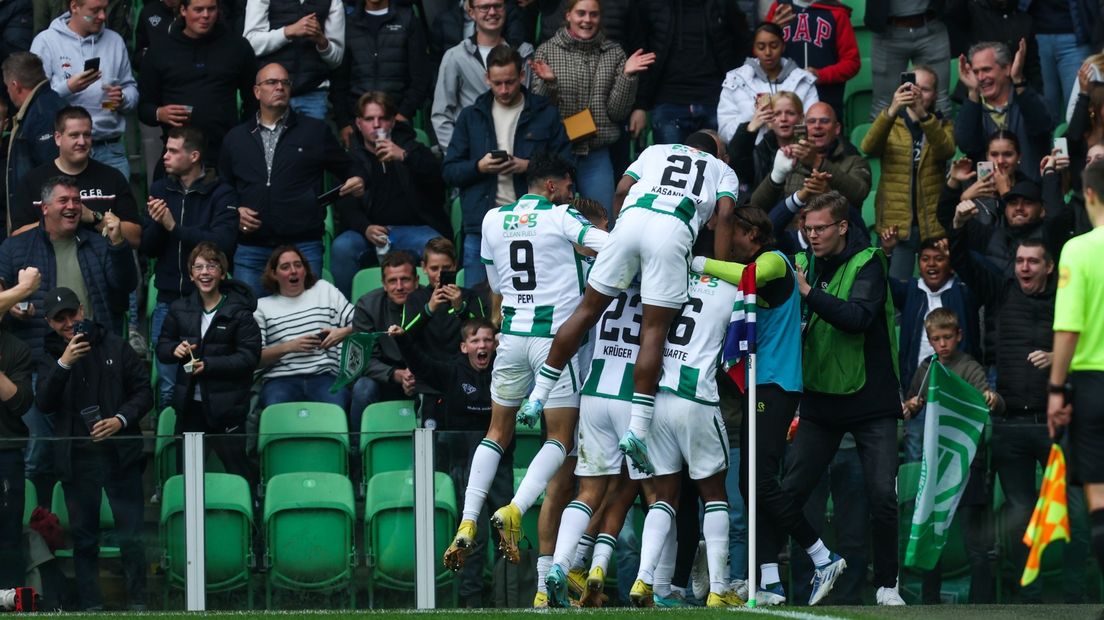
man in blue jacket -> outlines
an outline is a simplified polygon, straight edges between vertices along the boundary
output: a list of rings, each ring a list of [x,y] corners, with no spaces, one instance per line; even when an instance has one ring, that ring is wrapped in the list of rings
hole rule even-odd
[[[466,286],[472,287],[486,280],[486,273],[479,259],[481,225],[486,212],[498,206],[512,203],[527,192],[526,174],[530,158],[538,152],[547,151],[569,161],[574,161],[558,110],[547,98],[531,93],[522,86],[522,59],[518,51],[503,44],[492,49],[487,57],[487,81],[491,90],[477,98],[475,103],[460,112],[444,162],[443,173],[445,183],[459,188],[463,222],[463,264]]]
[[[325,207],[317,201],[318,191],[323,185],[323,175],[327,170],[340,181],[340,195],[362,196],[364,192],[363,172],[342,148],[325,122],[297,113],[290,108],[291,80],[287,70],[279,63],[269,63],[257,72],[254,89],[260,108],[256,117],[232,129],[224,138],[218,168],[219,176],[237,191],[240,243],[234,255],[234,278],[243,281],[251,287],[258,299],[268,294],[260,284],[261,274],[272,250],[283,244],[295,244],[308,260],[314,273],[322,274],[323,238]]]
[[[167,175],[152,184],[147,205],[148,214],[143,223],[140,250],[143,255],[158,259],[155,270],[157,301],[151,320],[150,342],[156,342],[172,302],[191,294],[195,288],[190,278],[187,262],[192,249],[201,241],[210,241],[227,255],[232,255],[236,244],[238,215],[236,210],[237,198],[233,188],[220,180],[215,170],[203,166],[206,147],[203,133],[197,127],[173,127],[169,132],[163,161]],[[167,405],[171,402],[176,367],[158,362],[160,404]]]
[[[53,138],[55,114],[67,104],[51,89],[40,58],[28,52],[16,52],[3,61],[2,70],[5,87],[16,109],[13,119],[13,124],[5,174],[6,204],[11,204],[15,199],[15,188],[19,187],[25,174],[29,171],[58,157],[58,147]],[[11,231],[10,216],[4,231]]]

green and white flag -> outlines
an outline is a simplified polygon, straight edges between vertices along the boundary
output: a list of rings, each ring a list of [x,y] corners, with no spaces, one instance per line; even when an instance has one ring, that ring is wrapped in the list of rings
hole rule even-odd
[[[355,332],[348,335],[342,342],[342,347],[339,374],[330,389],[330,393],[335,393],[355,380],[362,375],[367,365],[368,360],[371,356],[376,340],[387,332]]]
[[[929,383],[920,478],[910,535],[904,562],[906,566],[930,570],[934,568],[941,555],[957,507],[969,476],[969,469],[975,455],[989,412],[984,396],[976,389],[933,359],[929,369]]]

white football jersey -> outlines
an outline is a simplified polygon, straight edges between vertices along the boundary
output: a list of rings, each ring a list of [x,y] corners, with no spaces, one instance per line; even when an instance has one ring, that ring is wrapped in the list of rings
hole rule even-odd
[[[501,333],[516,335],[551,338],[579,304],[586,281],[586,272],[577,262],[573,242],[600,251],[607,234],[594,227],[580,214],[568,205],[555,205],[543,197],[527,194],[514,203],[491,210],[485,215],[482,225],[481,260],[486,266],[492,290],[503,295]]]
[[[716,277],[690,272],[689,277],[689,300],[672,323],[664,348],[659,390],[669,391],[685,399],[709,405],[719,404],[719,398],[715,376],[728,326],[731,321],[737,294],[737,287]]]
[[[639,286],[634,284],[617,296],[602,315],[598,323],[594,350],[588,376],[581,394],[631,402],[634,390],[633,375],[636,360],[639,350],[642,322],[642,306]]]
[[[637,181],[630,189],[621,212],[635,208],[643,208],[673,215],[689,225],[695,237],[702,226],[712,216],[718,199],[723,195],[737,200],[739,182],[737,176],[727,164],[705,152],[679,144],[664,144],[647,147],[625,172]]]

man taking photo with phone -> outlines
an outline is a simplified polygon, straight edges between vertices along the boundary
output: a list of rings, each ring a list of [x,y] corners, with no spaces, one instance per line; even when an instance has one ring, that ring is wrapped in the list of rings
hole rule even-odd
[[[142,523],[145,497],[142,483],[143,455],[140,420],[154,404],[147,367],[127,342],[103,324],[87,319],[78,295],[67,287],[56,287],[44,295],[44,313],[51,332],[46,335],[37,374],[36,405],[42,413],[54,415],[55,436],[75,439],[58,442],[55,448],[55,471],[61,481],[69,511],[78,599],[81,610],[98,611],[104,608],[98,565],[101,497],[105,490],[114,518],[125,577],[127,603],[130,610],[145,610],[147,568],[142,540]]]

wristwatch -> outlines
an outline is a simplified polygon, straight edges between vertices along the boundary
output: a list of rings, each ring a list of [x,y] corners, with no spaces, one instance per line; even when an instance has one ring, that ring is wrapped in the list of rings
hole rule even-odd
[[[104,218],[104,214],[98,211],[92,210],[93,223],[94,225],[98,224],[102,222]]]
[[[1060,394],[1068,396],[1072,395],[1072,385],[1068,381],[1062,384],[1058,384],[1048,383],[1047,390],[1049,394]]]

